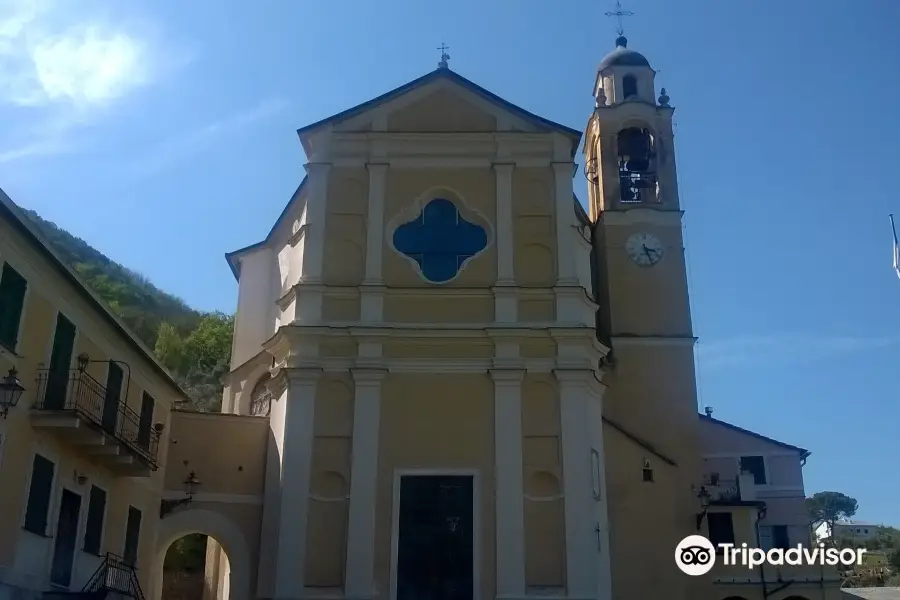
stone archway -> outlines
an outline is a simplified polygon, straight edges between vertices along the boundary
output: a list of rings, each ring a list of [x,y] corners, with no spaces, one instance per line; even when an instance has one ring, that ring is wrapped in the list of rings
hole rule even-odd
[[[199,509],[187,509],[168,516],[161,521],[157,536],[155,571],[153,575],[154,589],[151,598],[157,600],[161,598],[162,589],[163,569],[166,553],[173,542],[186,535],[197,533],[203,534],[213,539],[221,546],[227,557],[230,567],[229,600],[249,600],[255,596],[251,594],[251,566],[250,553],[244,536],[240,529],[226,517],[215,511]]]

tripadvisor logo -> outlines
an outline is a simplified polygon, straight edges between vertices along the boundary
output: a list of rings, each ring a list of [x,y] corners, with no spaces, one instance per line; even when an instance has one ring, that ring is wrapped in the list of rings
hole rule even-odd
[[[806,548],[800,545],[786,549],[774,549],[766,550],[750,547],[745,543],[738,546],[732,543],[718,544],[718,550],[705,536],[691,535],[681,541],[675,549],[675,561],[680,570],[688,575],[697,576],[707,574],[716,563],[717,558],[721,558],[721,564],[728,566],[744,566],[749,569],[766,564],[774,566],[825,565],[831,566],[844,565],[862,565],[866,549],[847,549],[827,548],[821,543],[816,548]]]

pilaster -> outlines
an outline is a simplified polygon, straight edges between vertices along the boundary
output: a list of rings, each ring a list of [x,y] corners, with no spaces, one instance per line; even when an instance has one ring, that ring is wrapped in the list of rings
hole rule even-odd
[[[554,173],[555,189],[555,216],[557,251],[557,269],[558,279],[557,285],[578,285],[577,268],[575,257],[575,246],[576,242],[573,236],[572,228],[575,224],[573,174],[574,167],[572,162],[554,162],[552,165]]]
[[[514,285],[515,281],[513,256],[514,252],[512,196],[512,174],[515,167],[514,163],[499,163],[492,165],[496,175],[496,204],[497,208],[496,223],[497,267],[497,279],[498,285]]]
[[[384,236],[384,202],[387,174],[389,166],[387,163],[373,163],[365,164],[369,174],[368,193],[365,276],[360,291],[360,317],[363,322],[381,322],[383,318],[383,305],[385,289],[382,284],[382,275]]]
[[[308,163],[303,167],[307,170],[308,184],[308,190],[306,198],[306,213],[304,221],[303,266],[300,276],[300,281],[304,283],[320,283],[322,275],[324,250],[325,225],[329,174],[332,165],[328,163]]]
[[[380,284],[382,280],[382,258],[384,242],[384,202],[388,164],[384,163],[369,163],[366,165],[368,172],[368,198],[367,221],[366,254],[366,263],[364,283],[369,284]]]
[[[512,204],[512,175],[515,167],[514,163],[494,163],[493,167],[496,177],[496,236],[497,258],[497,281],[494,289],[495,311],[495,322],[512,323],[517,321],[517,307],[518,301],[513,289],[515,285],[514,256],[514,224]]]
[[[495,475],[497,578],[496,596],[500,598],[521,598],[525,595],[524,515],[522,437],[522,392],[523,370],[500,369],[490,371],[494,382],[495,406]]]
[[[374,598],[376,594],[374,578],[378,450],[381,396],[381,385],[386,373],[379,369],[354,369],[352,373],[355,385],[349,513],[345,579],[345,598],[352,600]]]
[[[611,598],[608,531],[606,513],[604,472],[601,415],[602,387],[596,380],[594,372],[588,369],[555,370],[560,396],[566,540],[567,593],[570,597],[606,600]],[[602,494],[594,495],[595,483],[599,486]],[[598,463],[597,473],[593,473],[592,462]],[[595,451],[598,457],[592,460]]]
[[[314,411],[316,390],[321,374],[320,369],[283,369],[277,383],[284,386],[280,399],[277,418],[283,422],[281,445],[281,473],[291,475],[280,479],[280,506],[278,522],[279,530],[275,560],[274,598],[301,598],[304,594],[310,484],[312,461]]]

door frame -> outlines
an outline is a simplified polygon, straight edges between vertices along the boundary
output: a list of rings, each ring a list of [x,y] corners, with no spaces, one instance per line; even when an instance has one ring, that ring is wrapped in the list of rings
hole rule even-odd
[[[390,600],[396,600],[399,539],[400,501],[401,479],[405,476],[467,476],[472,478],[473,526],[473,600],[480,600],[481,568],[481,549],[482,545],[480,504],[481,500],[480,469],[457,469],[449,468],[443,469],[421,468],[394,468],[393,480],[390,579]]]
[[[79,542],[83,538],[86,516],[85,494],[71,485],[60,484],[55,491],[55,505],[51,514],[55,515],[51,522],[50,535],[51,540],[48,553],[47,576],[47,581],[52,588],[72,590],[73,586],[77,588],[76,581],[78,574],[78,560],[82,552]],[[72,560],[71,579],[67,587],[50,581],[55,553],[55,545],[58,534],[58,526],[59,516],[62,506],[62,498],[65,490],[76,495],[80,498],[79,511],[75,536],[75,543]]]

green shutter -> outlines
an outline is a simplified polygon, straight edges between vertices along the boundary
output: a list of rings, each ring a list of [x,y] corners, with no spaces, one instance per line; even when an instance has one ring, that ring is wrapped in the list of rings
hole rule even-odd
[[[83,548],[85,552],[96,555],[100,555],[106,502],[106,491],[95,486],[91,486],[87,519],[85,530]]]
[[[41,535],[46,535],[47,523],[55,469],[54,463],[40,455],[35,454],[33,465],[24,526],[26,530]]]
[[[139,421],[138,438],[138,444],[145,448],[149,449],[151,437],[151,431],[155,404],[155,400],[146,390],[143,394],[142,403]]]
[[[15,350],[19,332],[19,326],[24,305],[24,300],[27,283],[25,279],[8,264],[4,264],[0,278],[0,343],[11,350]]]
[[[69,371],[72,359],[76,329],[73,323],[66,318],[62,313],[58,313],[49,367],[48,380],[43,401],[43,409],[58,409],[73,408],[67,404],[68,383],[70,375]]]
[[[139,540],[142,515],[141,511],[133,506],[129,506],[126,528],[126,533],[125,544],[123,552],[123,558],[126,563],[131,565],[136,566],[138,556]]]

